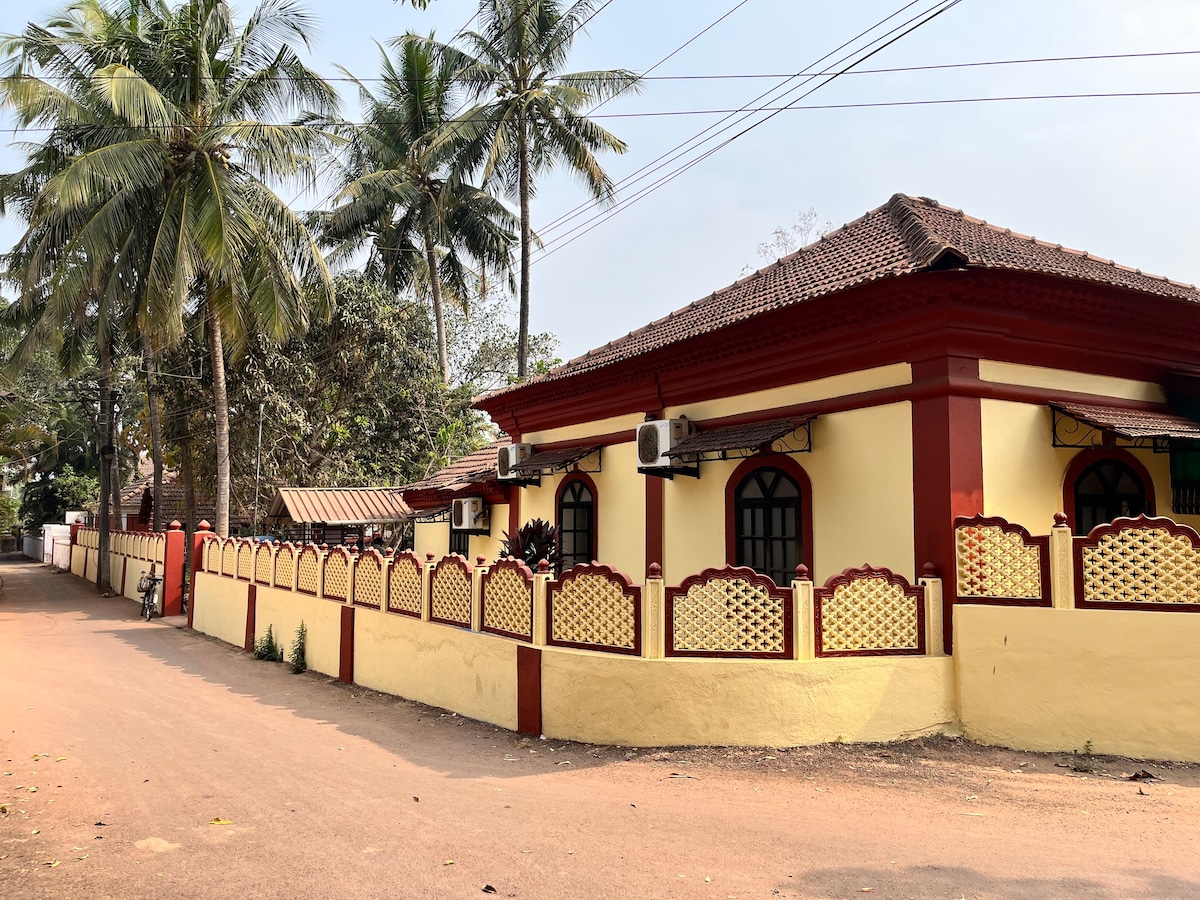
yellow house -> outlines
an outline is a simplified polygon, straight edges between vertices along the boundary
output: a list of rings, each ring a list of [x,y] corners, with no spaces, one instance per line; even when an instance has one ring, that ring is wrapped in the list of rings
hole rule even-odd
[[[477,401],[508,436],[405,492],[408,504],[436,514],[416,529],[416,550],[495,559],[501,535],[538,516],[559,526],[564,568],[594,559],[640,579],[657,562],[668,585],[714,565],[746,565],[786,586],[803,564],[818,584],[848,568],[868,563],[908,577],[955,571],[955,518],[996,515],[1045,534],[1061,511],[1078,534],[1121,515],[1160,515],[1200,525],[1199,427],[1180,413],[1200,414],[1200,290],[975,219],[930,199],[895,195],[887,203],[783,260],[546,373]],[[955,584],[950,580],[943,610],[946,645],[952,641]]]
[[[1007,746],[1200,760],[1200,347],[1200,291],[990,225],[930,200],[898,195],[855,222],[753,275],[547,373],[478,400],[506,436],[402,491],[416,518],[415,547],[397,552],[196,537],[195,628],[249,648],[272,626],[286,634],[306,622],[315,670],[531,734],[619,745],[723,744],[794,745],[836,740],[875,741],[946,731]],[[502,536],[539,517],[560,530],[560,570],[500,559]]]

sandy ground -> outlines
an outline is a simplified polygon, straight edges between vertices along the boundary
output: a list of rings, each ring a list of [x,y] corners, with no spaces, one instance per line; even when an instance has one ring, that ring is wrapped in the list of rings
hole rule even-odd
[[[82,580],[10,558],[0,562],[0,809],[0,897],[209,898],[505,897],[738,898],[858,897],[919,898],[1200,898],[1200,771],[1195,767],[995,750],[948,737],[889,745],[756,749],[630,749],[533,740],[423,706],[253,659],[231,647],[160,620],[145,624],[130,601],[100,597]],[[1148,782],[1125,779],[1141,769],[1156,776]]]

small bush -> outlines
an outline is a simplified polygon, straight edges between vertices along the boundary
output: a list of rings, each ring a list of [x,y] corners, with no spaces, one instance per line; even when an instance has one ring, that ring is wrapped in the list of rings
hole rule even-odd
[[[281,661],[283,658],[283,650],[276,641],[273,631],[273,626],[269,624],[265,634],[255,643],[254,654],[256,659],[263,659],[273,661]]]
[[[296,635],[291,648],[290,662],[293,673],[299,674],[307,670],[306,655],[306,626],[302,620],[297,630]]]

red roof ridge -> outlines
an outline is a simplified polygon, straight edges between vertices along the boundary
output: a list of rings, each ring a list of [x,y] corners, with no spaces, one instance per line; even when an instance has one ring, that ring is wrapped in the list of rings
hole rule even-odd
[[[481,398],[481,403],[504,394],[642,356],[666,346],[717,331],[794,304],[801,303],[881,279],[899,277],[926,270],[972,268],[1026,272],[1121,288],[1200,305],[1200,294],[1194,286],[1125,266],[1083,250],[1070,248],[992,224],[931,198],[895,193],[887,202],[783,257],[641,327],[519,384],[503,387]]]

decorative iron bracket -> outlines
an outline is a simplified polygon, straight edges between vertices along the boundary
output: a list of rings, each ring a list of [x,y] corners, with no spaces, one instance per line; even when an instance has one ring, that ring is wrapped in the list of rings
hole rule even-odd
[[[1119,435],[1100,427],[1079,419],[1052,407],[1053,424],[1052,429],[1052,447],[1073,449],[1097,447],[1115,447],[1129,449],[1150,449],[1156,453],[1166,453],[1170,451],[1172,443],[1180,443],[1166,437],[1150,436],[1131,438]]]

